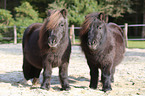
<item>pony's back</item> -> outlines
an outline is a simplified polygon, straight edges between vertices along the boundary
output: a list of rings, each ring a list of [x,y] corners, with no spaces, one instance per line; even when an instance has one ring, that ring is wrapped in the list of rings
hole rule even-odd
[[[33,32],[37,29],[41,27],[43,25],[40,23],[34,23],[32,24],[26,28],[26,30],[24,32],[22,44],[23,48],[24,48],[24,47],[28,41],[30,36],[32,33]]]
[[[124,56],[125,50],[125,40],[124,36],[123,31],[117,24],[113,23],[108,23],[107,27],[108,25],[108,32],[109,30],[111,34],[112,32],[112,37],[114,38],[115,46],[114,45],[115,49],[115,55],[116,53],[114,60],[114,66],[118,65],[122,60]]]
[[[123,31],[117,24],[113,23],[108,23],[108,25],[106,26],[108,26],[110,31],[113,32],[114,37],[116,41],[120,43],[124,43],[124,36]]]

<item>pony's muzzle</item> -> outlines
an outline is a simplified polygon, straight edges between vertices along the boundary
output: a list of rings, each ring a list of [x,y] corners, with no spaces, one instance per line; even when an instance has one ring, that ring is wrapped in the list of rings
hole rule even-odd
[[[97,45],[97,41],[93,40],[92,41],[88,41],[88,47],[93,50],[97,49],[98,43]]]
[[[97,42],[94,40],[92,41],[88,41],[88,45],[93,45]]]
[[[57,41],[56,36],[52,36],[48,38],[48,43],[49,47],[51,47],[55,48],[57,45]]]

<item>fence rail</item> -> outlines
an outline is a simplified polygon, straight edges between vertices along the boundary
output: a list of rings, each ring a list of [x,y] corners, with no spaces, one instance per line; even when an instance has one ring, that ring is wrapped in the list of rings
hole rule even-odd
[[[145,24],[132,24],[128,25],[128,27],[144,27],[145,25]],[[81,29],[81,27],[74,27],[74,29]],[[125,25],[118,25],[121,27],[125,27]],[[69,29],[71,28],[70,26]]]
[[[145,38],[137,39],[128,39],[128,27],[145,27],[145,24],[132,24],[128,25],[126,22],[124,25],[119,25],[119,26],[124,28],[124,32],[126,41],[126,46],[128,46],[127,41],[130,40],[145,40]],[[21,38],[17,38],[17,30],[16,29],[17,27],[22,28],[28,28],[24,26],[1,26],[0,27],[1,28],[12,28],[13,27],[14,29],[14,37],[3,37],[3,39],[14,39],[14,44],[17,44],[17,39],[23,39]],[[70,37],[72,41],[73,44],[75,44],[75,34],[74,30],[77,29],[81,29],[81,27],[75,27],[73,24],[70,28],[69,26],[70,32]]]

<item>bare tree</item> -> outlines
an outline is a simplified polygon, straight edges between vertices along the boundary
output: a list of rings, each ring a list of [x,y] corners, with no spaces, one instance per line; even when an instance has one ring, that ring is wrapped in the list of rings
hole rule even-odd
[[[4,0],[4,9],[6,9],[6,0]]]

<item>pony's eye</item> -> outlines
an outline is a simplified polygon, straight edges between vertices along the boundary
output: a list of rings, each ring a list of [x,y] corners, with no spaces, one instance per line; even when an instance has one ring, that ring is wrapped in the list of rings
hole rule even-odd
[[[101,27],[98,27],[98,29],[101,29]]]
[[[63,24],[59,25],[63,27],[65,25]]]

